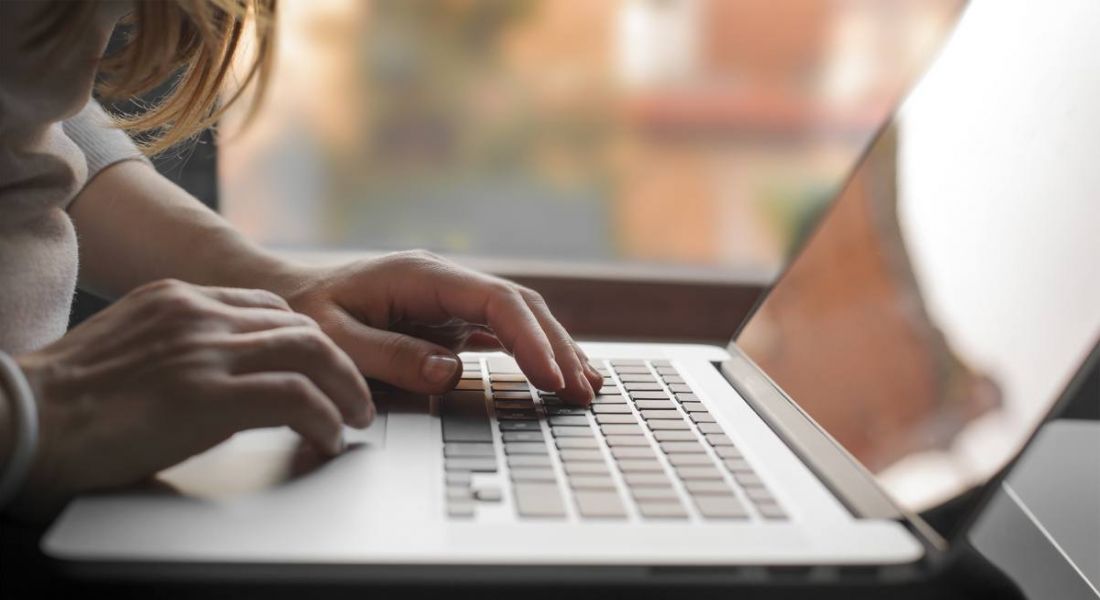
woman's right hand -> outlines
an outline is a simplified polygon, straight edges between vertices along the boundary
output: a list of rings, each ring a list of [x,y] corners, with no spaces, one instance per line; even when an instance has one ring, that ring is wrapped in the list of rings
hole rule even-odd
[[[311,318],[293,312],[279,296],[260,290],[203,287],[167,280],[140,287],[40,351],[16,357],[35,395],[39,413],[40,438],[35,460],[27,480],[10,510],[27,518],[40,518],[59,509],[65,500],[78,493],[134,483],[217,444],[243,429],[287,425],[326,455],[342,450],[342,423],[365,428],[376,414],[366,383],[352,361],[320,329]]]

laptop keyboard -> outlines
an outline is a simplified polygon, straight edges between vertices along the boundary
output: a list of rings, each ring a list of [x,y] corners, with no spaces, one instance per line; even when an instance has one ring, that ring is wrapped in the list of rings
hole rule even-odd
[[[620,360],[592,361],[605,380],[590,409],[565,405],[556,395],[534,390],[510,357],[494,357],[481,361],[464,360],[462,377],[455,390],[440,398],[447,514],[452,518],[470,519],[484,503],[499,503],[508,494],[519,519],[546,519],[735,520],[786,520],[788,515],[721,427],[669,361]],[[493,475],[506,485],[475,485],[476,478]]]

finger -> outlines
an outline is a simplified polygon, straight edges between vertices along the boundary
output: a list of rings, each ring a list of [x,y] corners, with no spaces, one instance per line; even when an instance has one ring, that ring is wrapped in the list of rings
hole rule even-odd
[[[229,353],[231,373],[292,372],[301,374],[314,384],[338,408],[347,424],[357,427],[367,427],[373,419],[375,411],[369,390],[354,361],[319,329],[295,327],[252,332],[231,336],[221,343]]]
[[[257,289],[199,286],[193,286],[198,292],[224,304],[237,307],[250,308],[262,308],[290,312],[291,308],[281,296],[267,290]]]
[[[565,380],[565,387],[557,394],[567,403],[586,405],[591,403],[596,389],[586,376],[584,365],[586,364],[577,353],[577,347],[562,325],[554,318],[542,297],[532,290],[521,288],[521,294],[550,340],[553,347],[556,359]]]
[[[274,372],[242,374],[232,378],[229,385],[232,396],[222,408],[235,430],[282,426],[288,426],[322,452],[331,455],[337,454],[343,450],[342,424],[339,410],[312,381],[298,373]]]
[[[520,294],[516,286],[503,280],[437,260],[424,261],[400,264],[402,281],[392,287],[396,302],[407,315],[414,318],[421,316],[426,320],[457,317],[474,324],[487,325],[536,387],[557,392],[565,386],[564,378],[555,358],[554,348],[538,320]],[[417,279],[410,278],[409,268],[419,269],[425,275]],[[421,285],[409,285],[410,281],[419,282]]]
[[[267,308],[240,308],[224,306],[219,309],[226,315],[231,332],[238,333],[256,332],[284,328],[310,328],[320,331],[319,325],[309,316],[299,313]]]
[[[504,348],[501,342],[492,332],[481,329],[477,329],[468,334],[463,346],[462,350],[493,351],[503,350]]]
[[[603,377],[597,369],[592,364],[591,360],[579,343],[573,340],[573,346],[582,363],[587,379],[592,385],[594,391],[598,391],[602,388],[603,382]]]
[[[429,394],[440,394],[453,388],[460,376],[461,364],[454,352],[437,344],[402,334],[368,327],[345,313],[333,319],[329,331],[336,343],[346,350],[360,370],[367,376],[381,380],[406,390]]]

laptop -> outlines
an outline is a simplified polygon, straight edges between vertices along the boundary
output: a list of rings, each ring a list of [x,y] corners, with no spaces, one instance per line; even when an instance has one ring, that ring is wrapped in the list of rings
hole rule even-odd
[[[1088,0],[1068,0],[1057,7],[989,0],[971,3],[939,56],[807,234],[794,258],[727,346],[604,342],[583,345],[605,382],[591,409],[571,407],[530,385],[507,354],[466,353],[457,389],[436,398],[393,391],[378,393],[379,418],[368,430],[347,430],[348,451],[322,462],[285,429],[251,430],[158,475],[159,487],[82,496],[70,504],[41,541],[47,555],[76,567],[134,566],[143,572],[207,574],[219,566],[269,567],[277,575],[317,566],[344,574],[463,578],[545,571],[558,581],[616,575],[633,580],[706,568],[750,574],[807,566],[812,574],[917,572],[956,549],[1010,465],[1085,370],[1097,364],[1100,335],[1100,168],[1100,54],[1094,33],[1100,6]]]

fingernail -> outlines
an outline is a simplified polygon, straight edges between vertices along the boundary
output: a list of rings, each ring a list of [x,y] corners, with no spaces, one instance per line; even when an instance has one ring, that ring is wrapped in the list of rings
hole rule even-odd
[[[432,355],[427,358],[424,363],[422,369],[422,374],[425,379],[432,383],[443,383],[449,381],[454,375],[459,367],[459,363],[457,359],[451,356],[441,355]]]

